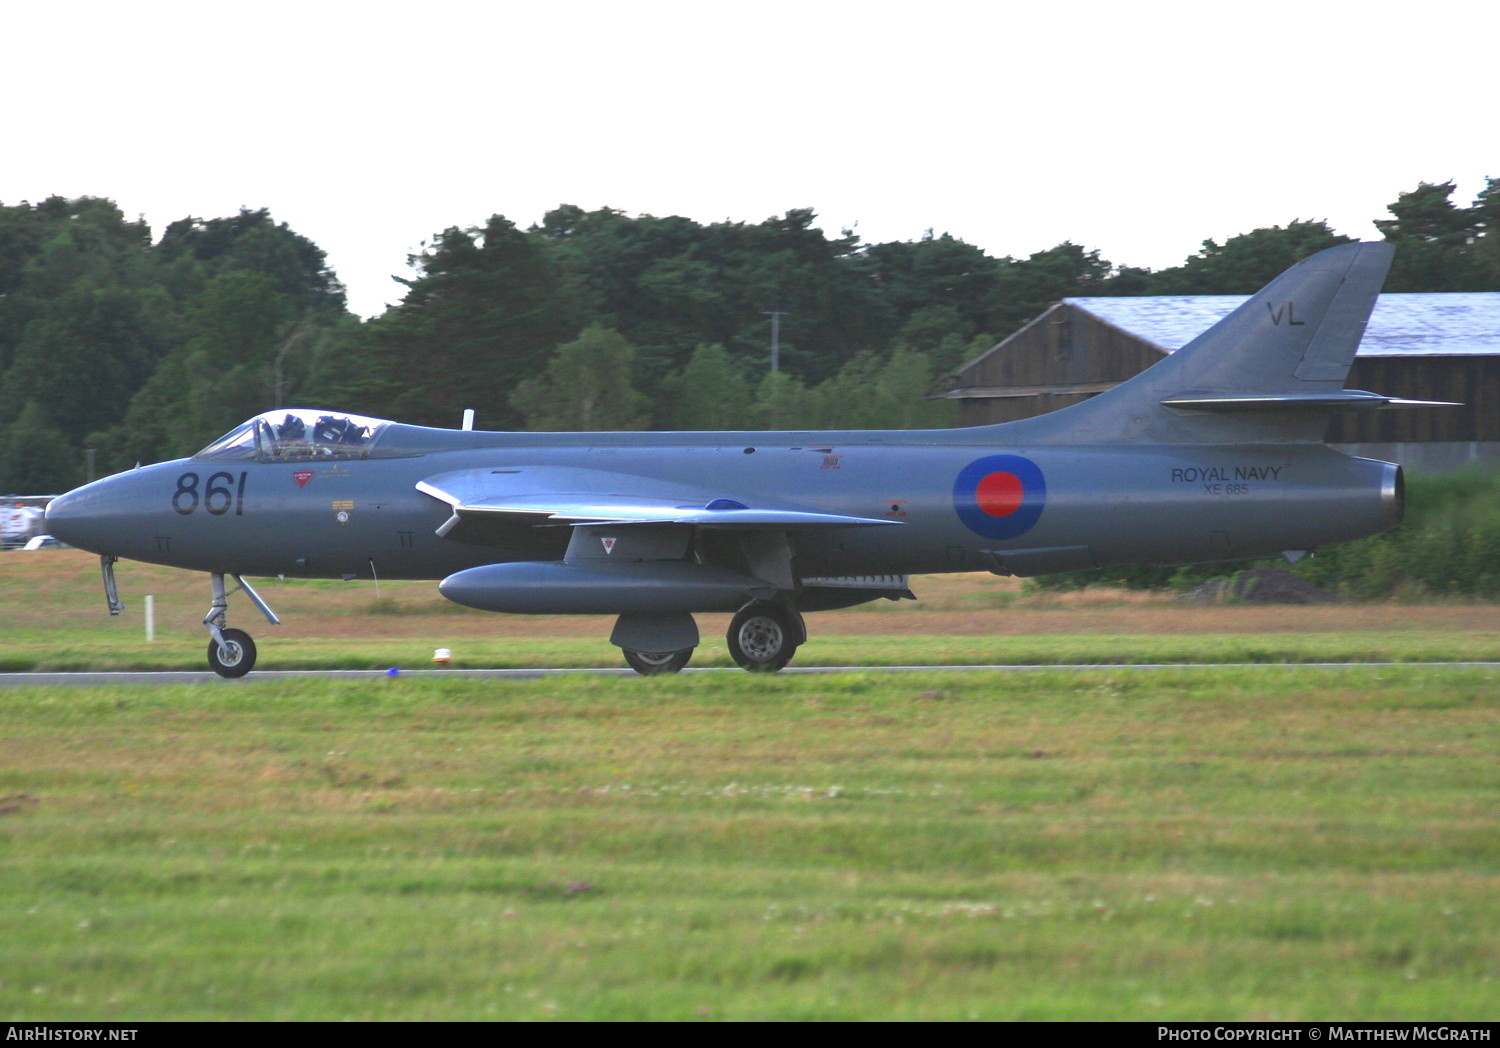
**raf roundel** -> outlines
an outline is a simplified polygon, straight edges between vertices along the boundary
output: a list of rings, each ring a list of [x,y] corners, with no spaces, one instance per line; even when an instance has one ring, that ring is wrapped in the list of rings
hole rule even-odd
[[[955,509],[961,521],[974,533],[993,540],[1004,540],[1018,537],[1031,529],[1041,516],[1045,504],[1046,486],[1042,471],[1029,459],[1013,455],[992,455],[973,461],[961,471],[955,481],[953,492]]]

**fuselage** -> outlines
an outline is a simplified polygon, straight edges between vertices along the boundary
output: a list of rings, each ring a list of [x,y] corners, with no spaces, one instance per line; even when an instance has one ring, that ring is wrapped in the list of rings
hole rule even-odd
[[[1388,463],[1350,458],[1322,444],[1033,445],[996,448],[977,430],[813,432],[583,434],[486,433],[387,424],[370,446],[341,457],[270,458],[262,453],[208,454],[138,468],[86,485],[53,502],[48,527],[65,542],[102,554],[210,572],[287,577],[440,579],[470,567],[506,561],[560,561],[570,541],[569,524],[500,523],[482,537],[438,535],[452,508],[416,487],[424,478],[472,470],[524,486],[531,475],[543,486],[556,471],[585,471],[615,495],[669,492],[686,500],[730,499],[742,505],[773,504],[892,522],[892,526],[800,530],[791,536],[795,576],[850,576],[984,570],[1029,575],[1129,562],[1180,563],[1233,559],[1310,549],[1379,532],[1400,522],[1399,469]]]

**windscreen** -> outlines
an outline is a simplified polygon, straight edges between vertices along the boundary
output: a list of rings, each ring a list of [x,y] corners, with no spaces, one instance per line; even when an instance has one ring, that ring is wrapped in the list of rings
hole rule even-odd
[[[194,458],[219,460],[246,459],[264,461],[294,461],[365,457],[381,431],[389,424],[382,420],[344,413],[309,409],[279,409],[255,417],[212,443],[199,452]]]

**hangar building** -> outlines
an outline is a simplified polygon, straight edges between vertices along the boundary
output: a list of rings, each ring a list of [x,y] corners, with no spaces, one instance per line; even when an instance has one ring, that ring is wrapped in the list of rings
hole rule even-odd
[[[1349,377],[1347,387],[1411,399],[1459,402],[1463,407],[1344,413],[1334,418],[1327,439],[1351,452],[1429,469],[1452,468],[1474,460],[1500,461],[1500,293],[1410,293],[1380,295]],[[936,395],[960,401],[960,425],[979,425],[1030,417],[1085,400],[1138,373],[1185,344],[1244,302],[1249,296],[1068,298],[948,377],[948,390]]]

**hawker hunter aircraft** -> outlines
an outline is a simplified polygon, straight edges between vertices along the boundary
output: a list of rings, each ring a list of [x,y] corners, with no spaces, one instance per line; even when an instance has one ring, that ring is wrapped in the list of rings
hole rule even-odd
[[[140,467],[81,487],[53,501],[46,513],[52,535],[101,555],[107,601],[119,612],[112,564],[123,557],[210,573],[208,664],[226,678],[249,672],[257,652],[247,633],[227,626],[228,595],[239,590],[273,623],[279,621],[244,576],[440,580],[439,592],[459,604],[498,612],[614,615],[612,641],[640,674],[677,672],[700,641],[694,612],[734,612],[726,643],[736,663],[751,671],[777,671],[807,637],[803,613],[910,596],[908,574],[985,570],[1001,575],[1031,576],[1122,563],[1184,564],[1302,552],[1391,529],[1402,519],[1402,473],[1396,464],[1345,456],[1322,443],[1331,411],[1416,404],[1343,387],[1392,255],[1385,243],[1336,246],[1297,264],[1208,331],[1146,371],[1093,399],[1044,416],[991,426],[926,431],[529,433],[424,428],[330,411],[279,408],[252,419],[187,459]]]

